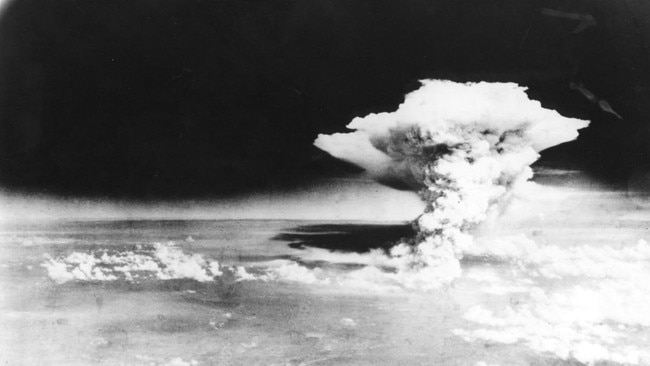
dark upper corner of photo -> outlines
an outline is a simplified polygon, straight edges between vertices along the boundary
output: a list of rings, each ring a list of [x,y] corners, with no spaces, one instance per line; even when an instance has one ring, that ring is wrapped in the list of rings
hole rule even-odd
[[[267,1],[221,0],[99,1],[95,0],[15,0],[7,3],[0,18],[0,187],[9,190],[44,192],[66,196],[101,196],[144,199],[225,196],[267,189],[290,189],[324,177],[345,176],[358,171],[312,146],[317,134],[343,131],[352,118],[370,113],[395,110],[406,93],[419,87],[418,80],[430,78],[460,81],[511,81],[527,87],[530,97],[566,116],[591,120],[576,141],[545,151],[539,164],[583,170],[600,179],[624,185],[634,176],[645,173],[650,165],[650,70],[650,4],[646,1],[500,1],[275,0]]]

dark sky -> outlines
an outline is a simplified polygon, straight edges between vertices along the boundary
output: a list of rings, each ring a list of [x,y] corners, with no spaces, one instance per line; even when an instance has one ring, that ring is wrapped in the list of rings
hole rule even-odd
[[[555,167],[584,169],[603,181],[624,185],[633,177],[645,173],[650,165],[650,70],[650,2],[645,0],[557,1],[500,0],[328,0],[17,0],[9,4],[0,21],[0,186],[12,190],[69,195],[148,199],[190,197],[217,197],[260,190],[299,187],[319,178],[345,175],[355,171],[311,146],[316,134],[342,131],[354,116],[394,110],[408,91],[415,89],[422,78],[444,78],[459,81],[513,81],[529,87],[529,95],[565,115],[593,121],[578,141],[545,152],[541,163]],[[581,83],[599,99],[605,99],[622,119],[615,117],[568,85]]]

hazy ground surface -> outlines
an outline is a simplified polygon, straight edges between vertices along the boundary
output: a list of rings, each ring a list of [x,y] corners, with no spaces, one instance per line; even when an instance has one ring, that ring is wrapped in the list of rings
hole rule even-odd
[[[645,212],[634,200],[591,195],[588,202],[576,199],[553,217],[533,218],[497,228],[499,238],[526,235],[531,241],[523,252],[512,251],[501,241],[491,253],[469,252],[462,261],[463,275],[451,285],[428,291],[404,288],[368,277],[354,283],[341,281],[366,267],[358,254],[374,247],[384,248],[412,232],[408,226],[294,221],[196,221],[74,222],[4,226],[0,239],[0,365],[332,365],[493,365],[604,364],[615,363],[646,364],[650,322],[647,309],[650,252],[638,239],[648,239],[648,221],[638,214]],[[350,251],[330,261],[326,250]],[[605,250],[611,246],[616,253],[631,252],[619,258]]]

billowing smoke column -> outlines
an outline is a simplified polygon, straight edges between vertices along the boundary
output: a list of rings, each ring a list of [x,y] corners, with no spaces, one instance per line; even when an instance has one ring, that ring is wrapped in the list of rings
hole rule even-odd
[[[379,181],[399,181],[416,189],[427,208],[414,222],[419,233],[412,244],[401,243],[391,250],[391,256],[400,263],[401,270],[422,275],[419,280],[437,282],[456,277],[460,272],[459,258],[466,247],[472,244],[471,229],[504,206],[516,186],[532,177],[531,164],[538,159],[540,150],[577,138],[577,130],[588,126],[588,121],[563,117],[555,111],[542,108],[540,102],[529,100],[524,88],[512,83],[469,83],[465,84],[439,80],[423,80],[421,88],[407,95],[404,101],[395,112],[372,114],[362,118],[355,118],[347,127],[354,132],[318,136],[315,145],[335,157],[360,166]]]

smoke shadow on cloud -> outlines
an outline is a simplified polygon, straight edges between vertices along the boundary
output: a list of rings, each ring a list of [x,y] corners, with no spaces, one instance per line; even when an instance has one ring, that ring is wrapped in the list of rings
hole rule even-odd
[[[388,225],[372,224],[320,224],[318,225],[303,225],[288,229],[273,237],[272,240],[289,242],[290,247],[296,249],[302,249],[309,247],[338,251],[361,253],[366,253],[373,249],[381,249],[387,251],[402,239],[414,238],[415,234],[413,227],[409,224]]]

